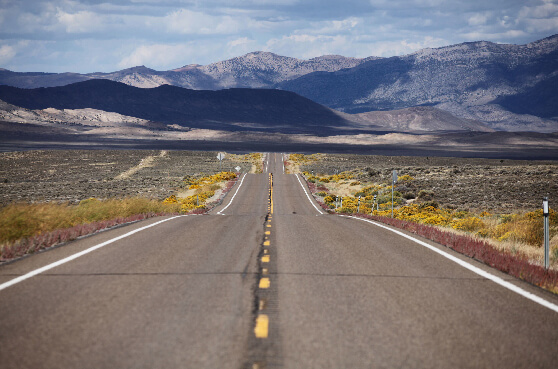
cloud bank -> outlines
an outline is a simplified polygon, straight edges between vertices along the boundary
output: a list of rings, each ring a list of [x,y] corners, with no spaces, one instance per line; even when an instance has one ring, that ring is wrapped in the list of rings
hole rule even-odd
[[[207,64],[259,50],[305,59],[327,54],[336,54],[355,57],[381,56],[386,57],[411,53],[426,47],[438,47],[462,42],[483,40],[501,43],[523,44],[558,33],[558,0],[470,0],[466,2],[443,0],[240,0],[162,0],[54,0],[50,1],[28,0],[0,0],[0,67],[16,71],[73,72],[107,72],[143,64],[156,70],[168,70],[190,64]]]

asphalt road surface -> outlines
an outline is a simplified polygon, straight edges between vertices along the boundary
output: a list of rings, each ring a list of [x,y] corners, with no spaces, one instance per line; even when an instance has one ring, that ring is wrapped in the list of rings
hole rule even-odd
[[[379,226],[357,219],[324,214],[308,195],[304,182],[296,175],[283,173],[282,154],[269,154],[264,174],[244,174],[219,207],[208,215],[156,218],[111,230],[0,267],[0,368],[455,368],[558,368],[558,297],[426,241],[432,249]],[[500,285],[482,275],[485,271],[504,281]],[[482,272],[474,272],[457,263],[461,260]]]

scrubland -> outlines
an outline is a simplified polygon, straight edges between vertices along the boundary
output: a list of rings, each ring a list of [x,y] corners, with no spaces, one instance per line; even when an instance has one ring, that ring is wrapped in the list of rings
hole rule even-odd
[[[542,198],[547,195],[551,202],[558,199],[558,162],[549,162],[443,158],[410,158],[319,154],[309,155],[291,154],[287,163],[288,171],[302,171],[317,201],[329,212],[343,214],[359,214],[405,228],[427,233],[433,232],[413,225],[420,224],[454,236],[444,236],[439,239],[461,239],[465,242],[475,244],[474,248],[497,251],[500,255],[509,255],[516,260],[525,260],[532,265],[540,266],[544,264]],[[558,212],[550,210],[550,254],[551,268],[558,272]],[[397,170],[398,180],[392,188],[392,170]],[[452,248],[459,242],[451,240]],[[392,216],[392,189],[393,195],[393,221]],[[554,284],[550,289],[557,290]]]
[[[204,212],[217,205],[232,186],[237,176],[233,168],[240,167],[240,172],[256,171],[256,164],[261,165],[261,154],[245,155],[229,155],[219,164],[215,152],[159,151],[139,151],[135,150],[103,151],[37,151],[6,153],[0,154],[0,186],[1,190],[0,223],[0,260],[6,260],[116,225],[157,215],[198,212]]]

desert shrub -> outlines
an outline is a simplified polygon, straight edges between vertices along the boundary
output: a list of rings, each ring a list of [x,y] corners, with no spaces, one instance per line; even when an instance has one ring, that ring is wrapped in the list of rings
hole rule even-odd
[[[439,204],[435,201],[425,201],[427,202],[423,202],[418,205],[420,209],[425,209],[430,207],[433,208],[437,209],[439,208]]]
[[[319,192],[317,192],[316,195],[322,197],[326,197],[328,195],[327,192],[321,191]]]
[[[428,201],[432,200],[434,196],[434,192],[432,191],[426,190],[422,190],[418,192],[417,198],[420,200],[424,201]]]
[[[454,229],[470,232],[475,232],[486,227],[485,223],[480,219],[476,217],[468,217],[470,218],[465,218],[454,221],[451,225]]]
[[[171,196],[167,198],[162,202],[165,203],[170,204],[174,204],[178,203],[178,201],[176,195],[171,195]]]
[[[406,174],[402,176],[400,176],[398,177],[398,181],[400,181],[405,182],[414,180],[415,179],[411,176],[407,174]]]
[[[463,219],[471,216],[470,212],[461,210],[462,211],[457,211],[453,214],[454,218],[461,219]]]

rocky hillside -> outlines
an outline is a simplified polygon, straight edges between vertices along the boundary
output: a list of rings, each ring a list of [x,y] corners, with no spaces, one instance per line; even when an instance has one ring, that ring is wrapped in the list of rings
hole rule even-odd
[[[493,132],[495,131],[478,121],[470,119],[459,118],[448,112],[432,107],[422,106],[389,111],[376,111],[353,114],[340,113],[342,117],[355,123],[363,129],[373,127],[379,130],[398,132],[457,132],[461,131],[482,132]]]
[[[50,108],[33,110],[20,107],[10,104],[0,100],[0,121],[20,123],[45,124],[57,124],[87,126],[111,126],[134,125],[149,125],[149,121],[112,112],[107,112],[100,110],[88,108],[80,109],[60,109]]]
[[[66,73],[19,73],[0,69],[0,84],[24,88],[53,87],[66,85],[91,79],[106,79],[123,83],[140,88],[152,88],[166,84],[198,90],[215,90],[227,88],[268,88],[278,83],[317,71],[331,72],[346,68],[351,68],[368,60],[377,59],[372,57],[365,59],[351,58],[335,55],[322,56],[308,60],[304,60],[277,55],[269,52],[253,52],[240,57],[203,66],[199,65],[188,65],[177,69],[166,71],[158,71],[142,66],[130,68],[110,73],[94,73],[88,74]]]
[[[361,112],[379,110],[391,110],[423,105],[435,106],[463,118],[481,120],[496,129],[514,131],[529,130],[545,132],[558,131],[558,113],[556,109],[556,78],[558,74],[558,35],[525,45],[506,45],[483,42],[467,43],[435,49],[425,49],[410,55],[368,61],[353,68],[327,73],[312,73],[277,85],[277,87],[298,93],[329,107],[347,112]]]
[[[197,91],[167,85],[148,89],[142,89],[117,82],[105,80],[92,80],[64,86],[34,89],[23,89],[0,85],[0,111],[0,121],[20,123],[55,124],[114,127],[139,126],[183,131],[185,127],[230,131],[269,131],[285,133],[302,133],[318,135],[332,135],[362,133],[397,132],[411,132],[415,133],[472,131],[483,132],[493,131],[480,122],[455,117],[448,113],[432,107],[418,107],[392,111],[352,114],[342,113],[325,107],[292,92],[268,89],[231,89],[215,91]]]

